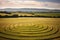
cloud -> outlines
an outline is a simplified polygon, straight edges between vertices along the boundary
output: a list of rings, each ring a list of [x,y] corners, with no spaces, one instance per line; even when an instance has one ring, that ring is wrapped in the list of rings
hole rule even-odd
[[[12,6],[17,7],[39,7],[43,5],[44,4],[40,4],[40,2],[32,1],[24,1],[24,2],[20,0],[21,1],[11,1],[3,3],[1,3],[1,6],[5,6],[10,7],[11,6],[12,8]],[[10,5],[10,6],[9,6],[9,5]]]
[[[19,8],[23,8],[21,7],[28,8],[45,8],[43,7],[50,8],[60,8],[60,3],[52,2],[44,2],[37,0],[39,1],[35,0],[17,0],[19,1],[15,0],[16,1],[12,0],[0,0],[0,7],[12,7],[16,8],[14,7]]]
[[[60,3],[60,0],[34,0],[37,1],[42,2],[40,1],[45,2],[51,2]]]
[[[50,2],[46,2],[44,3],[46,7],[55,8],[60,8],[60,3],[56,3]]]

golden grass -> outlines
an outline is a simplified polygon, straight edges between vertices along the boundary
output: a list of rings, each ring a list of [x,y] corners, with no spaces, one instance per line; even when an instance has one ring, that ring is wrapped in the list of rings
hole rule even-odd
[[[31,40],[29,39],[34,40],[39,39],[40,40],[44,40],[48,39],[48,40],[52,39],[55,40],[59,40],[55,38],[57,38],[60,37],[60,18],[30,18],[26,17],[28,18],[0,18],[0,33],[1,31],[0,36],[2,37],[11,39],[15,39],[20,40],[20,39],[24,40],[22,39],[28,40],[26,39]],[[4,39],[3,38],[3,40],[4,40]]]

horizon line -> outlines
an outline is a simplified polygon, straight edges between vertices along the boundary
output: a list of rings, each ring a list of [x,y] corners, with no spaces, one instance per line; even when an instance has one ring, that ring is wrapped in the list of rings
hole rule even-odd
[[[55,9],[60,10],[60,8],[55,8],[43,7],[0,7],[0,9],[4,9],[11,8],[32,8],[43,9],[50,9],[54,10]]]

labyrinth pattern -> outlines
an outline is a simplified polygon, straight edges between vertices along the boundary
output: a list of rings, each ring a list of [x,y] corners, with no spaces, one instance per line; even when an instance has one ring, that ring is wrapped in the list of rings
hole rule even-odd
[[[7,24],[3,23],[0,23],[0,37],[7,39],[16,39],[14,40],[26,39],[24,40],[29,39],[33,40],[36,39],[43,40],[47,40],[56,38],[60,37],[60,26],[59,25],[55,26],[57,25],[47,25],[35,24],[30,24],[32,23],[28,24],[23,24],[25,25],[21,24],[15,24],[5,23]]]
[[[60,40],[60,18],[0,18],[0,40]]]

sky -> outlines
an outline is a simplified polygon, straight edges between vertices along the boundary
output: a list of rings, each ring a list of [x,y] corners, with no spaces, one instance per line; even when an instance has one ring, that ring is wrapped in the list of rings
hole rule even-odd
[[[60,0],[0,0],[0,8],[43,8],[56,9],[60,9]]]

